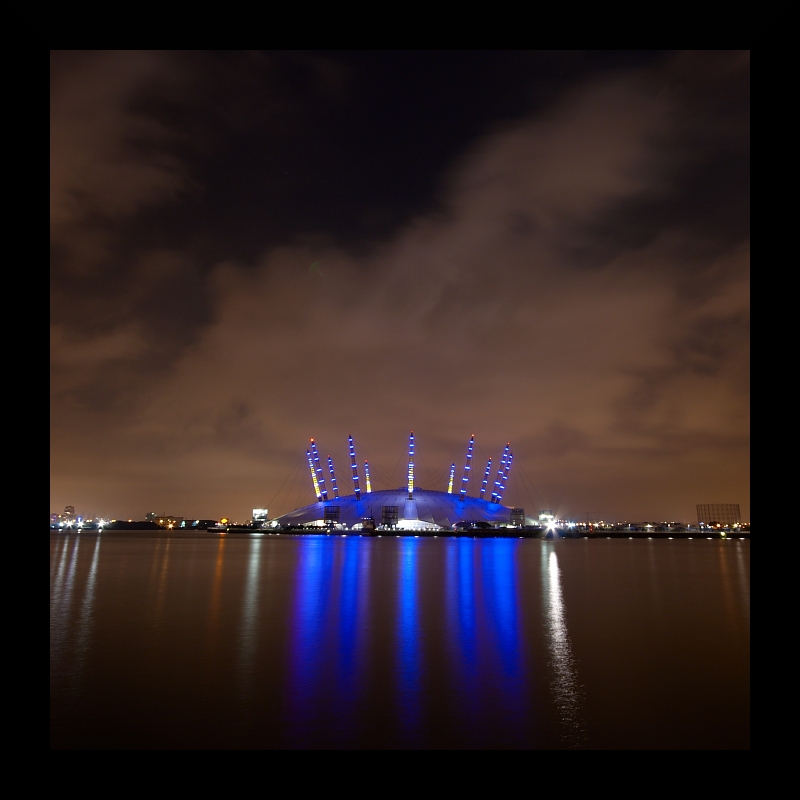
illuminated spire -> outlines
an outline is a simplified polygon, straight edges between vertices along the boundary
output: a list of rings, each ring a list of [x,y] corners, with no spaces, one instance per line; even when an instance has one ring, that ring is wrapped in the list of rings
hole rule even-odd
[[[329,455],[327,460],[328,464],[329,471],[331,478],[331,483],[334,495],[334,498],[338,500],[339,495],[332,457]]]
[[[324,477],[316,444],[313,438],[311,440],[311,448],[320,496],[323,501],[328,501],[327,491],[325,485]]]
[[[501,461],[501,465],[498,471],[491,498],[491,502],[499,503],[499,493],[501,493],[502,477],[505,471],[506,464],[508,457],[510,443],[508,443],[504,450]]]
[[[360,498],[359,476],[355,452],[353,439],[350,434],[348,437],[351,463],[352,475],[354,486],[356,501]]]
[[[488,482],[490,475],[492,463],[491,456],[488,461],[481,486],[480,493],[480,499],[483,499],[484,495],[486,491]]]
[[[456,467],[454,462],[451,465],[447,493],[452,494],[454,479],[454,475]]]
[[[474,433],[469,441],[464,471],[460,493],[460,497],[463,501],[466,497],[466,493],[469,479],[471,461],[474,447]]]
[[[368,461],[366,459],[364,462],[365,479],[366,489],[366,493],[371,493],[371,485],[369,469]]]
[[[407,486],[409,499],[413,499],[414,483],[414,435],[412,430],[409,439],[409,450],[408,473],[408,479]]]
[[[311,453],[307,449],[306,453],[309,467],[312,479],[315,495],[318,502],[322,499],[320,494],[318,482],[315,471]]]
[[[509,452],[508,458],[501,482],[501,486],[498,495],[498,503],[501,503],[506,484],[510,471],[511,466],[513,459],[513,453]]]

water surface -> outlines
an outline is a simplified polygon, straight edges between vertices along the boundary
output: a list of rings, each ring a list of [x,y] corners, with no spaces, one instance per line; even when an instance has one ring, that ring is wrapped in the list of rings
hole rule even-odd
[[[326,536],[227,536],[118,533],[51,535],[51,748],[265,748],[552,749],[749,748],[749,545],[745,540],[558,540]]]

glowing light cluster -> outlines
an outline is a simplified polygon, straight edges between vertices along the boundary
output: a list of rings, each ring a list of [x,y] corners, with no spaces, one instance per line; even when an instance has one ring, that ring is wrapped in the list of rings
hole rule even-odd
[[[500,465],[494,485],[494,489],[491,496],[491,502],[499,503],[502,492],[502,479],[504,475],[510,447],[510,443],[507,443],[502,456]]]
[[[311,448],[318,485],[320,499],[324,501],[328,499],[327,491],[325,487],[325,481],[315,440],[312,437],[311,442]]]
[[[482,500],[486,491],[488,482],[490,475],[492,464],[492,460],[491,456],[488,460],[480,490],[480,499]]]
[[[509,455],[506,464],[505,470],[502,477],[500,489],[498,495],[498,502],[501,503],[502,501],[503,495],[513,459],[513,453],[509,451]]]
[[[310,438],[310,448],[305,452],[317,501],[329,501],[321,459],[315,439]],[[501,504],[510,473],[513,460],[509,441],[504,449],[491,496],[490,503]],[[472,461],[474,454],[475,434],[469,438],[463,475],[458,499],[462,502],[466,500],[470,482]],[[414,500],[415,481],[414,477],[415,447],[415,435],[410,431],[408,446],[407,497],[409,501]],[[348,440],[353,481],[356,501],[360,500],[361,491],[358,464],[352,435],[348,435]],[[341,500],[332,456],[327,454],[327,468],[330,480],[331,493],[334,499]],[[480,489],[479,498],[483,501],[490,482],[493,460],[490,456],[487,463]],[[368,461],[364,460],[365,493],[372,494],[372,487]],[[455,462],[450,465],[447,494],[454,494],[454,487],[456,466]]]
[[[466,459],[466,463],[462,480],[460,495],[462,500],[466,498],[467,489],[474,446],[474,433],[469,441]]]
[[[309,467],[311,475],[314,488],[315,495],[318,501],[322,499],[320,494],[318,481],[315,470],[311,453],[308,449],[306,452]]]
[[[409,439],[409,450],[408,473],[408,487],[409,500],[412,497],[414,488],[414,435],[412,430]]]
[[[328,463],[329,471],[331,478],[331,484],[335,499],[339,498],[338,488],[333,465],[332,457],[329,455],[327,459]]]
[[[360,498],[359,477],[353,439],[350,434],[348,437],[353,482],[355,495],[357,500]]]

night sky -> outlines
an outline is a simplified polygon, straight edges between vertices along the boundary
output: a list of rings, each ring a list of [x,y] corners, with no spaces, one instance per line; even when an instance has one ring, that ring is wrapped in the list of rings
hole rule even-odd
[[[475,474],[510,441],[515,457],[505,501],[532,512],[551,507],[560,517],[695,521],[696,503],[738,503],[749,521],[749,54],[745,52],[606,51],[538,52],[81,52],[51,52],[51,511],[142,519],[148,510],[190,517],[248,519],[253,507],[269,505],[271,517],[314,501],[304,454],[311,436],[335,458],[339,485],[350,492],[347,434],[370,464],[375,489],[401,486],[409,430],[416,433],[418,487],[444,490],[451,461],[460,475],[470,433],[476,436]]]

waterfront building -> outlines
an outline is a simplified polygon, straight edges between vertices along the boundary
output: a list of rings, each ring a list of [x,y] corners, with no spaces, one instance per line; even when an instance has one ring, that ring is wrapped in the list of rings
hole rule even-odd
[[[157,517],[154,521],[161,526],[165,528],[171,529],[180,527],[180,523],[185,519],[181,516],[168,515],[164,514]]]
[[[365,482],[361,485],[353,438],[348,437],[354,494],[341,496],[337,489],[331,498],[325,484],[316,444],[313,438],[306,454],[311,486],[317,501],[272,520],[275,526],[305,526],[359,530],[380,520],[379,528],[386,530],[427,530],[450,529],[459,524],[480,527],[520,526],[534,524],[534,520],[526,517],[524,509],[507,507],[502,502],[513,460],[510,443],[506,445],[490,499],[484,499],[492,463],[490,459],[478,493],[477,477],[471,487],[470,474],[475,438],[470,436],[459,492],[453,493],[454,470],[451,466],[446,492],[421,488],[415,482],[415,440],[413,431],[409,437],[406,485],[393,489],[373,491],[370,483],[367,463],[363,462]],[[336,486],[332,460],[329,456],[328,463],[332,486]]]
[[[698,523],[713,526],[720,525],[726,527],[730,527],[741,524],[741,516],[739,504],[699,504],[696,506]]]

